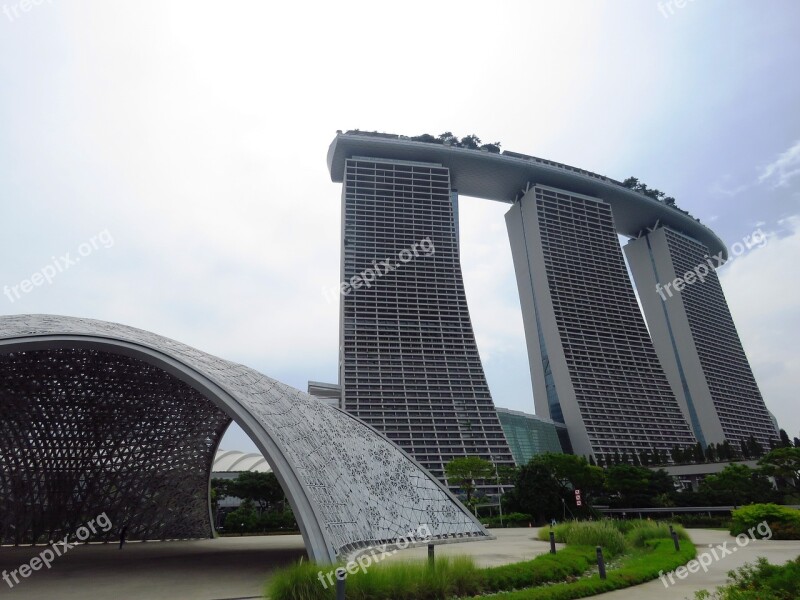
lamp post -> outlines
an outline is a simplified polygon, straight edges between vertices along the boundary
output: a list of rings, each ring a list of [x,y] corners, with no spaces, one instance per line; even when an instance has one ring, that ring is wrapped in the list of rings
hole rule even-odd
[[[503,523],[502,500],[502,489],[500,483],[498,468],[496,462],[494,465],[495,468],[496,480],[498,487],[498,502],[501,527],[503,527]]]

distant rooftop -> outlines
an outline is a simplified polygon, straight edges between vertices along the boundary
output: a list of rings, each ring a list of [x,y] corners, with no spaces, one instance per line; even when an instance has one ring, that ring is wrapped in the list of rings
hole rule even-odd
[[[272,471],[270,466],[261,454],[253,453],[249,453],[233,450],[223,450],[221,449],[217,451],[213,464],[212,472],[216,473],[231,472],[256,472],[267,473]]]

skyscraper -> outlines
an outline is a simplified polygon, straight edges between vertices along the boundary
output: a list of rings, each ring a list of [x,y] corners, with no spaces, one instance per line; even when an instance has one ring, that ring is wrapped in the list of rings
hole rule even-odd
[[[625,249],[654,344],[673,390],[698,440],[703,444],[718,443],[728,440],[737,451],[741,442],[752,436],[766,449],[776,437],[776,432],[744,351],[715,270],[718,261],[710,257],[711,253],[703,242],[667,227],[657,227],[628,242]]]
[[[474,453],[498,461],[510,459],[479,360],[465,299],[458,254],[457,194],[507,203],[511,206],[506,218],[519,291],[537,416],[566,424],[568,435],[556,428],[564,451],[597,457],[668,450],[700,441],[723,439],[691,414],[701,393],[692,391],[693,408],[665,348],[670,335],[653,327],[654,346],[630,282],[617,235],[635,238],[659,225],[725,259],[728,250],[716,234],[684,210],[645,195],[603,175],[537,157],[506,151],[492,145],[478,149],[454,146],[452,136],[405,136],[357,132],[338,133],[327,154],[332,181],[343,182],[341,355],[340,376],[343,407],[387,433],[438,475],[449,458]],[[697,298],[697,306],[686,308],[684,339],[698,348],[697,369],[684,371],[685,378],[702,377],[692,388],[707,386],[720,420],[717,430],[733,427],[757,392],[720,290]],[[725,375],[742,375],[746,390],[725,397]],[[720,340],[703,328],[705,322],[720,323]],[[764,440],[760,407],[752,428]],[[436,252],[412,251],[427,239]],[[380,266],[385,258],[396,262],[391,270]],[[737,366],[725,371],[728,352]]]
[[[476,345],[462,281],[454,208],[458,198],[451,188],[449,169],[435,163],[355,157],[345,160],[342,203],[342,282],[340,359],[341,407],[383,432],[438,477],[444,479],[444,466],[454,458],[475,454],[498,464],[514,464],[491,398]]]
[[[695,441],[661,367],[646,328],[626,270],[610,204],[601,199],[535,184],[515,203],[506,215],[522,308],[537,414],[567,424],[573,449],[577,454],[602,456],[658,450],[665,453],[676,446],[689,446]]]

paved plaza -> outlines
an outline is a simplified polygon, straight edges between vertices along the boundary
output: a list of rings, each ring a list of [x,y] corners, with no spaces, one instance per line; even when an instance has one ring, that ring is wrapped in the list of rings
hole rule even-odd
[[[238,600],[260,598],[270,571],[306,556],[301,535],[281,536],[233,537],[185,542],[130,543],[120,552],[115,545],[78,546],[54,561],[51,569],[37,571],[12,589],[0,580],[0,598],[35,600],[56,598],[60,600]],[[708,573],[692,574],[668,589],[658,580],[636,588],[636,598],[651,600],[692,598],[694,591],[724,583],[726,572],[764,555],[772,562],[781,563],[800,555],[800,541],[751,541],[749,545],[711,565]],[[536,528],[491,530],[497,540],[440,545],[436,547],[437,556],[470,555],[481,566],[491,566],[525,560],[549,550],[549,544],[535,540]],[[41,552],[43,548],[4,548],[0,549],[0,571],[17,569]],[[733,538],[723,531],[694,529],[689,531],[700,552],[725,541],[734,548]],[[397,552],[385,560],[426,559],[427,550],[424,546]],[[598,596],[606,600],[630,598],[631,589]]]
[[[270,570],[290,563],[306,555],[301,535],[285,536],[232,537],[182,542],[129,543],[120,552],[115,545],[93,545],[76,547],[60,558],[56,558],[49,570],[35,572],[12,589],[0,580],[0,597],[15,600],[221,600],[259,597]],[[0,548],[0,570],[15,570],[44,549],[43,548]]]
[[[695,592],[703,589],[710,590],[727,582],[727,572],[738,568],[749,562],[753,562],[761,555],[774,564],[781,564],[800,556],[800,541],[751,540],[746,547],[738,548],[734,538],[725,531],[701,529],[689,529],[689,534],[697,548],[698,556],[710,550],[709,545],[717,546],[727,542],[727,549],[736,551],[711,564],[707,574],[701,570],[681,580],[674,576],[675,585],[671,585],[667,588],[659,579],[637,587],[635,598],[645,600],[676,600],[693,599]],[[595,598],[605,600],[631,600],[631,589],[594,596]]]

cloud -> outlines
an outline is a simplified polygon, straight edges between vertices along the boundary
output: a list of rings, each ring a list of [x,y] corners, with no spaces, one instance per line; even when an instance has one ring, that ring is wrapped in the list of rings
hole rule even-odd
[[[796,392],[797,374],[800,370],[800,350],[796,343],[796,333],[800,327],[800,309],[796,300],[800,294],[800,281],[790,275],[793,265],[800,253],[800,214],[783,220],[782,235],[770,235],[768,244],[741,256],[720,271],[720,277],[734,321],[767,406],[776,416],[780,425],[792,436],[800,435],[800,416],[796,409]]]
[[[768,183],[773,188],[784,187],[788,185],[789,180],[800,174],[800,139],[794,145],[780,155],[775,161],[763,168],[758,178],[758,183]]]
[[[718,181],[711,185],[709,189],[710,193],[718,196],[733,197],[738,195],[749,188],[751,184],[732,185],[732,176],[728,174],[724,176]]]

